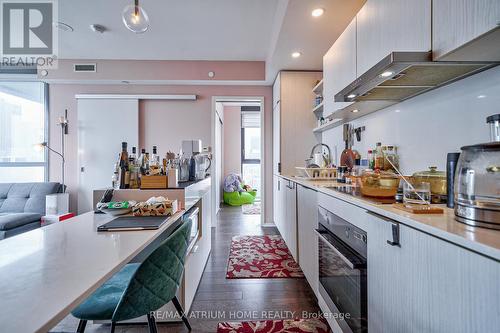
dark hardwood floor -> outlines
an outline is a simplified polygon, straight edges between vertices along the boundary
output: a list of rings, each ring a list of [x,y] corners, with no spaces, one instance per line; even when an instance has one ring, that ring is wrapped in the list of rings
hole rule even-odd
[[[293,318],[302,317],[304,311],[316,314],[319,310],[315,296],[313,292],[305,279],[225,279],[228,256],[232,237],[238,235],[255,235],[278,234],[277,228],[271,227],[260,227],[260,215],[242,215],[240,207],[223,207],[218,216],[217,227],[212,229],[212,251],[192,306],[189,320],[192,327],[192,332],[216,332],[217,323],[223,321],[241,321],[265,319]],[[188,332],[182,323],[158,324],[158,332]],[[77,326],[76,319],[69,317],[52,331],[63,332],[75,331]],[[118,326],[116,332],[147,332],[147,326]],[[89,325],[86,332],[93,333],[109,332],[109,325]]]

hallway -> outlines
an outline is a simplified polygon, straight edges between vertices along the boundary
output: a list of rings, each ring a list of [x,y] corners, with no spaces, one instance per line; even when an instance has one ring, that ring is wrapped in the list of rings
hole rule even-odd
[[[216,310],[226,318],[214,319],[191,319],[194,332],[215,332],[218,322],[225,321],[245,321],[262,319],[262,312],[277,319],[283,316],[290,317],[301,317],[302,311],[315,312],[319,311],[314,294],[305,279],[225,279],[229,250],[232,237],[238,235],[273,235],[278,234],[277,228],[271,227],[261,228],[259,215],[245,215],[241,213],[241,207],[223,207],[218,215],[218,224],[212,234],[212,251],[195,299],[191,311],[205,311],[212,315],[217,315]]]

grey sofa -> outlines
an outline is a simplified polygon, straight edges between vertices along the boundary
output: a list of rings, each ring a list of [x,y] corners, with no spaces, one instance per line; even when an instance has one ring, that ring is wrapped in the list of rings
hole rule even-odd
[[[44,183],[0,183],[0,240],[9,237],[40,227],[41,216],[45,215],[45,195],[61,192],[61,184],[54,182],[46,182]]]

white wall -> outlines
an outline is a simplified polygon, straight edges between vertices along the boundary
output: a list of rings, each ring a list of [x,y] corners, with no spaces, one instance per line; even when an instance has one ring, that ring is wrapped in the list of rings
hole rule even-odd
[[[411,99],[358,119],[352,122],[355,127],[366,126],[366,131],[362,133],[362,139],[361,143],[355,142],[354,147],[366,158],[367,150],[375,146],[376,142],[397,145],[400,156],[400,168],[403,173],[408,174],[421,170],[425,170],[430,166],[435,165],[441,170],[445,170],[446,158],[446,153],[460,151],[461,146],[489,141],[489,130],[486,123],[486,117],[490,115],[500,113],[500,66]],[[342,125],[323,133],[322,140],[332,148],[332,152],[335,158],[335,148],[339,158],[344,146],[342,139]]]

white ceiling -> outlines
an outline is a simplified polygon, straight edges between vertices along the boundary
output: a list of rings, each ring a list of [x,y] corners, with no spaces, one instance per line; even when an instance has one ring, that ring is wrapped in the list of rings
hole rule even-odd
[[[365,0],[142,0],[141,4],[148,14],[151,22],[150,30],[143,34],[135,34],[127,30],[122,22],[121,15],[123,8],[133,0],[59,0],[59,20],[73,27],[75,32],[59,32],[59,59],[129,59],[152,60],[254,60],[267,61],[267,81],[271,83],[276,72],[282,69],[322,70],[322,56],[344,29]],[[316,7],[326,8],[325,15],[319,18],[313,18],[310,13]],[[102,34],[92,32],[89,27],[92,24],[101,24],[108,30]],[[297,49],[304,55],[297,59],[292,59],[289,54]]]

